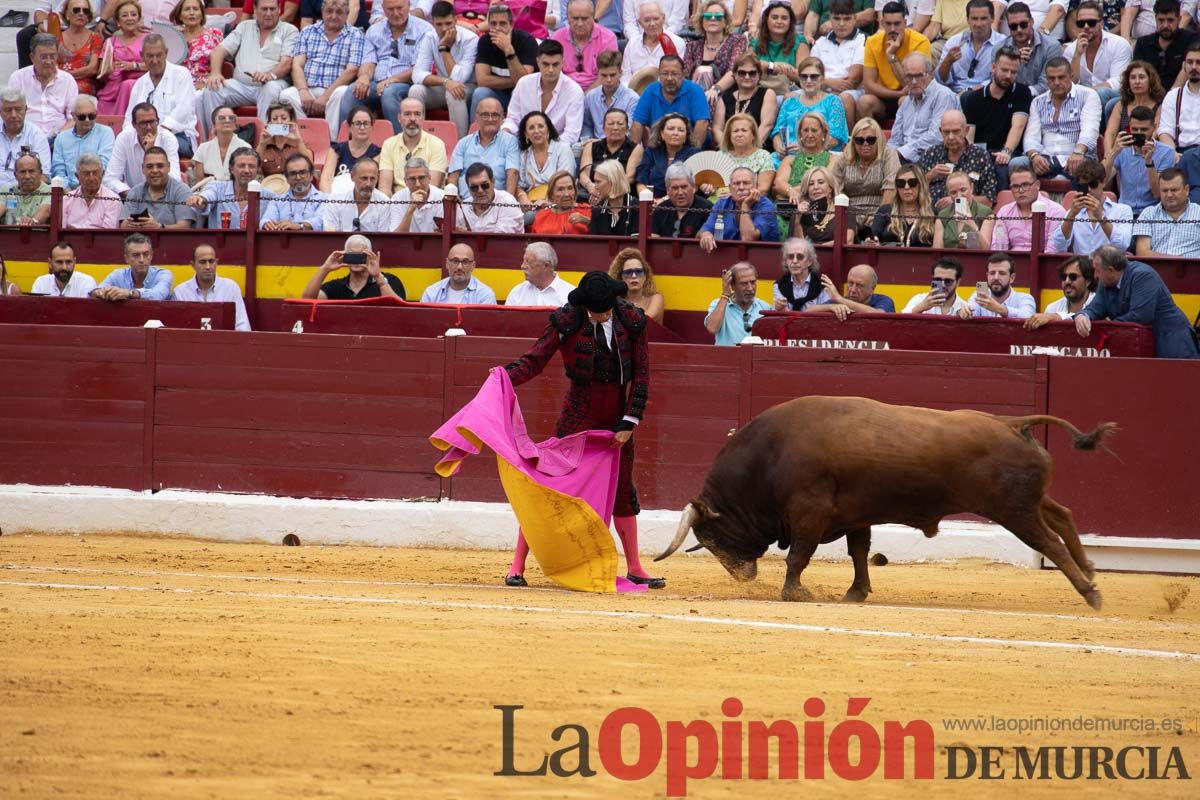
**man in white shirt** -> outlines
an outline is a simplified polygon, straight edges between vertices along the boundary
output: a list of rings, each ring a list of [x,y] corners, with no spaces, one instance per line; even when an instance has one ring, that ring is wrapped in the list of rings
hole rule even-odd
[[[821,59],[825,68],[824,89],[840,97],[847,119],[848,130],[853,128],[857,113],[857,99],[863,94],[862,85],[864,54],[866,37],[857,27],[853,0],[834,0],[830,5],[831,32],[819,37],[812,47],[811,56]]]
[[[50,141],[73,122],[72,116],[75,100],[79,95],[77,82],[70,73],[58,68],[57,63],[59,44],[55,37],[45,32],[34,36],[31,42],[32,65],[15,71],[8,79],[8,87],[18,89],[23,94],[28,105],[28,120],[38,126]]]
[[[968,304],[972,317],[1003,317],[1013,319],[1023,319],[1032,316],[1036,311],[1036,302],[1028,292],[1016,292],[1012,285],[1015,275],[1015,266],[1011,257],[1004,253],[993,253],[988,260],[986,269],[988,294],[982,296],[977,292],[973,294]]]
[[[1077,39],[1066,46],[1063,56],[1071,62],[1072,77],[1075,82],[1097,90],[1102,107],[1102,120],[1107,120],[1109,112],[1119,99],[1122,75],[1132,58],[1132,46],[1121,36],[1104,30],[1102,7],[1097,0],[1081,0],[1076,13]]]
[[[27,105],[24,97],[20,90],[11,88],[0,89],[0,114],[3,124],[0,128],[0,184],[7,184],[15,182],[15,164],[25,147],[38,156],[44,166],[49,168],[51,164],[51,150],[46,136],[37,125],[26,121]]]
[[[1181,72],[1186,76],[1183,84],[1168,91],[1160,107],[1161,113],[1157,133],[1158,140],[1180,152],[1200,144],[1200,36],[1188,47]]]
[[[645,68],[656,71],[662,56],[670,54],[683,56],[686,46],[682,38],[672,31],[664,30],[665,15],[658,0],[642,0],[636,3],[640,31],[636,31],[628,40],[622,59],[622,78],[627,85],[631,83],[634,75]]]
[[[194,247],[192,264],[195,274],[193,278],[175,287],[173,295],[176,301],[190,302],[219,303],[232,302],[235,306],[235,329],[239,331],[250,331],[251,329],[240,288],[235,281],[217,275],[218,260],[215,248],[207,244],[201,244]]]
[[[1074,179],[1075,189],[1083,187],[1076,177],[1081,165],[1095,151],[1100,130],[1102,111],[1098,95],[1093,89],[1075,84],[1071,78],[1070,63],[1062,56],[1047,61],[1045,72],[1048,90],[1033,99],[1024,136],[1024,158],[1011,159],[1009,172],[1022,163],[1030,164],[1039,178],[1067,175]]]
[[[126,126],[132,125],[132,109],[140,103],[148,102],[157,109],[160,120],[160,126],[176,136],[179,156],[183,158],[192,158],[197,143],[195,90],[190,72],[185,67],[167,62],[167,48],[162,36],[153,32],[144,38],[143,57],[147,70],[133,85],[125,121]]]
[[[967,304],[958,297],[957,290],[962,274],[962,263],[953,257],[945,256],[936,261],[932,266],[931,292],[916,294],[904,308],[902,313],[946,315],[955,315],[963,319],[971,317],[971,311]]]
[[[457,25],[453,3],[441,0],[433,4],[431,21],[437,36],[423,38],[412,74],[412,84],[407,97],[421,101],[426,109],[446,108],[457,129],[459,138],[466,136],[469,128],[469,106],[474,86],[475,65],[479,39],[478,35],[466,27]]]
[[[558,261],[557,254],[552,246],[544,242],[533,242],[526,246],[522,267],[526,280],[514,287],[505,300],[506,306],[525,306],[560,307],[567,304],[569,294],[575,287],[557,275],[556,269]]]
[[[689,0],[657,0],[660,10],[664,17],[663,29],[673,34],[679,34],[689,27],[689,18],[691,11]],[[631,42],[639,38],[642,32],[639,26],[641,10],[645,4],[644,0],[613,0],[622,3],[622,24],[625,38]],[[682,50],[678,53],[682,56]]]
[[[576,82],[562,73],[563,57],[562,43],[549,38],[539,45],[537,58],[538,72],[520,78],[514,87],[503,128],[517,136],[521,121],[526,114],[538,110],[542,111],[550,118],[563,141],[573,147],[579,140],[583,119],[584,92]]]
[[[93,277],[76,271],[76,259],[73,246],[69,242],[61,241],[52,245],[48,262],[49,270],[48,274],[40,276],[34,282],[31,293],[35,295],[41,295],[78,298],[87,297],[97,284]]]
[[[412,157],[404,164],[404,187],[393,195],[392,200],[399,205],[393,205],[393,213],[397,223],[395,231],[401,233],[432,233],[440,230],[443,221],[444,191],[431,183],[431,173],[429,165],[422,157]]]
[[[167,155],[170,176],[177,178],[181,176],[178,151],[178,139],[160,126],[158,112],[152,104],[143,102],[133,107],[131,114],[133,125],[122,130],[115,140],[112,155],[105,173],[104,185],[114,192],[124,197],[131,187],[144,181],[142,165],[147,150],[151,147],[161,147]]]
[[[489,165],[477,162],[467,167],[465,180],[471,197],[468,202],[460,201],[455,223],[456,231],[467,232],[524,233],[524,216],[521,208],[512,194],[497,188],[493,170]]]
[[[1088,191],[1077,193],[1071,204],[1065,210],[1065,217],[1059,224],[1047,219],[1046,226],[1052,248],[1057,252],[1072,252],[1083,255],[1090,254],[1102,246],[1114,245],[1124,251],[1129,248],[1132,235],[1133,213],[1129,206],[1108,198],[1104,189],[1106,174],[1104,167],[1094,160],[1087,158],[1079,168],[1076,178]]]
[[[1093,262],[1090,255],[1073,256],[1060,264],[1057,271],[1062,285],[1063,297],[1053,302],[1042,312],[1029,316],[1024,325],[1025,329],[1034,330],[1050,322],[1072,318],[1090,304],[1094,296],[1095,278]]]
[[[325,203],[323,225],[325,231],[357,232],[387,232],[394,229],[393,214],[388,195],[378,189],[379,169],[377,162],[372,158],[361,158],[351,171],[354,186],[349,190],[331,195]]]

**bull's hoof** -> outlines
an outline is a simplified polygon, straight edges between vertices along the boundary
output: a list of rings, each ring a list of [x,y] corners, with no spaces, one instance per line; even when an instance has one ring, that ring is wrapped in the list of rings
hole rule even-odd
[[[1086,560],[1082,570],[1087,580],[1092,581],[1095,575],[1095,566],[1090,560]]]
[[[781,594],[782,600],[789,602],[808,602],[813,600],[813,596],[809,590],[803,586],[791,587],[785,585]]]
[[[868,599],[868,595],[871,591],[869,587],[863,588],[852,586],[845,594],[843,598],[843,602],[863,602]]]
[[[1090,607],[1098,611],[1102,609],[1102,599],[1101,594],[1098,589],[1093,589],[1083,594],[1084,598]]]

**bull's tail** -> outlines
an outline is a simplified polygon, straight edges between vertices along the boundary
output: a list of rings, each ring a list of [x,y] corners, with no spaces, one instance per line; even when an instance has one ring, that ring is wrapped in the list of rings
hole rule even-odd
[[[998,417],[1004,422],[1025,436],[1029,436],[1029,428],[1040,425],[1055,425],[1071,433],[1073,448],[1080,450],[1093,450],[1099,447],[1108,451],[1105,440],[1119,429],[1115,422],[1103,422],[1090,432],[1084,434],[1068,421],[1051,415],[1032,415],[1020,417]]]

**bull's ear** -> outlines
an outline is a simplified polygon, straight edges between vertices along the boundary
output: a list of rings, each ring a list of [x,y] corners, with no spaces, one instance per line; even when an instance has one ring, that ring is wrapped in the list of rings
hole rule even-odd
[[[716,519],[720,518],[720,514],[716,512],[706,505],[702,500],[694,499],[692,504],[696,509],[701,518],[706,519]]]

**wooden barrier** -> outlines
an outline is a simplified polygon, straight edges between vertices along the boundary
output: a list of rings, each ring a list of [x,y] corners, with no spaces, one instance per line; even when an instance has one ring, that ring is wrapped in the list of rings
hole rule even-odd
[[[128,327],[140,327],[150,320],[159,320],[165,327],[200,329],[206,318],[213,330],[234,330],[236,325],[236,308],[232,302],[218,303],[137,300],[117,302],[110,302],[87,298],[75,298],[20,296],[7,298],[0,304],[0,323],[14,324],[85,325]]]

